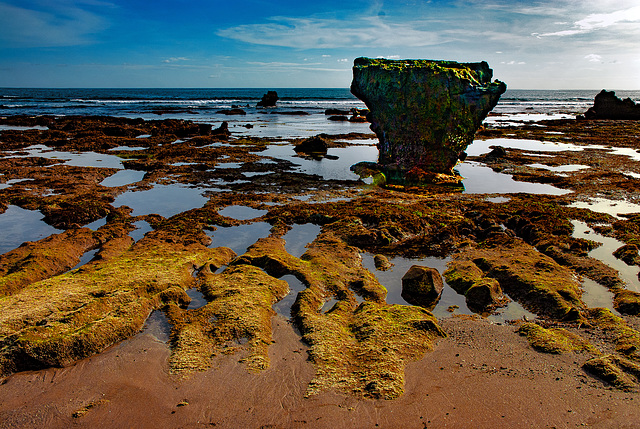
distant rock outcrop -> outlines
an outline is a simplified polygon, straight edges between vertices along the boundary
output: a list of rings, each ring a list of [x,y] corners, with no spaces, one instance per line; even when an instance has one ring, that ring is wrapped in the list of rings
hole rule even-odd
[[[616,96],[614,91],[607,91],[603,89],[594,99],[594,105],[585,112],[584,117],[586,119],[621,119],[640,120],[640,104],[636,104],[629,98],[622,100]]]
[[[257,102],[257,107],[276,107],[276,103],[279,99],[278,95],[276,91],[268,91],[267,93],[263,95],[261,101]]]
[[[460,155],[473,140],[474,135],[484,119],[497,103],[501,94],[505,92],[507,86],[501,81],[492,82],[492,71],[486,62],[476,63],[459,63],[451,61],[413,60],[397,60],[357,58],[354,62],[351,92],[363,101],[371,111],[367,117],[379,140],[379,163],[389,177],[402,179],[404,173],[417,167],[425,172],[450,174]]]

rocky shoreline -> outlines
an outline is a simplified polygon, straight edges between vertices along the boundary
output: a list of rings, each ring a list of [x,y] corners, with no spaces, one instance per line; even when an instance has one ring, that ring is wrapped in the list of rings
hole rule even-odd
[[[36,128],[1,131],[0,212],[15,206],[43,213],[45,222],[65,232],[25,244],[0,256],[0,373],[5,377],[0,388],[0,427],[117,426],[144,418],[129,404],[149,402],[165,418],[185,426],[324,427],[339,424],[348,427],[439,427],[446,422],[460,428],[475,417],[479,427],[511,427],[526,415],[532,427],[591,425],[598,427],[633,427],[640,373],[640,296],[616,270],[590,254],[600,243],[575,236],[576,221],[586,225],[597,235],[617,240],[621,246],[609,250],[628,266],[639,266],[640,213],[588,209],[597,198],[638,205],[640,128],[639,121],[556,120],[480,129],[475,139],[499,139],[503,147],[467,159],[520,181],[550,185],[569,192],[562,195],[515,193],[472,194],[444,186],[376,186],[350,180],[331,180],[299,171],[284,159],[268,156],[269,148],[282,148],[282,140],[235,137],[224,128],[178,120],[147,121],[106,117],[7,117],[0,124]],[[436,319],[427,308],[386,303],[387,290],[362,263],[362,252],[386,257],[452,257],[444,277],[477,315]],[[122,193],[147,190],[159,185],[198,188],[206,198],[203,204],[171,216],[136,214],[134,208],[114,204]],[[209,247],[217,229],[268,222],[271,235],[258,239],[241,255],[226,247]],[[286,251],[284,235],[296,225],[317,224],[322,230],[299,258]],[[538,318],[494,324],[482,319],[513,300]],[[275,314],[271,306],[289,293],[285,275],[293,275],[307,287],[298,293],[289,320]],[[119,156],[122,167],[85,167],[64,162],[67,153]],[[613,298],[606,308],[588,306],[583,299],[583,278],[595,282]],[[161,311],[171,326],[167,343],[150,338],[145,323],[152,311]],[[509,147],[509,139],[528,139],[558,144],[561,150],[549,152]],[[103,186],[100,182],[122,170],[145,172],[140,181],[119,186]],[[322,135],[326,147],[353,147],[368,134]],[[246,206],[260,213],[251,219],[235,219],[220,213],[229,206]],[[475,413],[462,399],[479,406],[487,393],[478,385],[495,394],[491,409]],[[142,220],[152,229],[138,242],[129,235]],[[193,288],[203,294],[206,305],[188,310]],[[96,252],[89,262],[74,269],[88,251]],[[568,165],[589,167],[558,172],[555,168]],[[177,401],[172,389],[188,396]],[[98,362],[111,369],[100,374]],[[541,413],[540,402],[551,408]]]

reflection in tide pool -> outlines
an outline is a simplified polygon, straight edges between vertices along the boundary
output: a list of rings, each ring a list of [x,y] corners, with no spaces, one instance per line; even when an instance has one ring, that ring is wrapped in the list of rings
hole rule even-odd
[[[524,150],[548,152],[573,151],[583,151],[584,147],[566,143],[546,142],[535,140],[501,138],[482,140],[474,140],[472,144],[468,146],[465,151],[468,156],[478,156],[489,153],[492,149],[491,146],[500,146],[506,149],[510,148]]]
[[[320,226],[312,224],[294,224],[292,227],[283,237],[285,241],[285,250],[293,256],[298,258],[302,256],[306,250],[307,245],[315,240],[321,230]]]
[[[630,266],[621,260],[617,259],[612,252],[625,244],[613,238],[600,235],[591,229],[586,223],[575,220],[571,220],[574,227],[573,237],[591,240],[602,244],[602,245],[590,251],[588,256],[599,260],[619,272],[621,278],[625,283],[628,289],[638,292],[640,292],[640,282],[638,275],[640,268],[636,265]]]
[[[374,255],[367,253],[361,254],[363,261],[363,266],[373,273],[378,280],[388,291],[386,301],[389,304],[411,305],[404,300],[401,295],[402,291],[402,278],[410,268],[414,265],[436,268],[441,275],[445,270],[450,258],[440,259],[442,258],[429,257],[414,259],[400,257],[390,258],[389,260],[393,265],[388,271],[380,271],[376,270],[374,262]],[[449,317],[453,314],[446,310],[451,306],[458,306],[454,314],[473,314],[466,304],[465,297],[456,293],[445,281],[444,287],[439,301],[436,306],[432,311],[435,316],[440,318]]]
[[[256,154],[262,156],[266,156],[289,161],[298,166],[296,171],[307,174],[320,176],[325,180],[347,180],[358,181],[360,176],[350,171],[351,165],[364,161],[373,162],[377,162],[378,158],[378,150],[376,146],[369,146],[361,145],[342,148],[329,148],[327,155],[331,158],[324,158],[317,160],[310,159],[297,155],[293,145],[288,144],[286,145],[271,145],[265,150]],[[336,157],[338,159],[329,159]]]
[[[0,254],[3,254],[20,246],[23,242],[30,241],[37,241],[54,234],[63,232],[47,224],[42,220],[44,216],[40,212],[36,211],[26,210],[14,205],[9,205],[6,211],[0,215]]]
[[[233,205],[232,206],[228,206],[218,211],[219,214],[223,216],[238,220],[248,220],[256,218],[264,215],[269,212],[266,210],[259,210],[247,206]]]
[[[611,200],[603,198],[590,198],[587,202],[577,201],[569,205],[569,207],[578,208],[585,208],[595,212],[608,214],[615,217],[619,217],[620,214],[635,213],[640,212],[640,205],[620,200]]]
[[[584,277],[582,283],[583,293],[581,299],[589,308],[598,308],[600,307],[607,308],[617,315],[619,314],[613,305],[614,294],[605,287],[592,280]]]
[[[298,293],[307,288],[296,276],[289,274],[281,277],[280,279],[286,281],[289,285],[289,292],[284,298],[273,305],[273,308],[278,314],[287,318],[291,318],[291,308],[297,298]]]
[[[155,185],[152,189],[140,191],[128,191],[118,196],[113,203],[113,207],[119,207],[125,205],[133,209],[133,216],[153,214],[158,214],[166,218],[185,211],[201,207],[206,203],[207,199],[201,194],[201,190],[194,188],[190,188],[179,185]]]
[[[212,238],[212,242],[208,247],[212,248],[219,247],[227,247],[232,249],[237,255],[241,255],[246,252],[248,247],[255,243],[258,239],[266,237],[270,235],[271,225],[265,222],[257,222],[251,224],[228,227],[219,227],[214,231],[207,231],[208,235]]]
[[[509,175],[495,172],[490,168],[476,162],[467,162],[459,163],[454,169],[464,178],[463,183],[466,193],[476,194],[485,193],[521,193],[559,195],[565,195],[573,191],[561,189],[545,184],[516,181]]]
[[[196,288],[191,288],[186,290],[186,294],[191,298],[191,300],[186,310],[191,310],[200,308],[204,306],[208,303],[202,292],[201,292]]]
[[[141,220],[133,223],[136,228],[129,233],[129,236],[136,242],[143,238],[146,233],[152,231],[153,229],[149,223],[145,221]]]
[[[402,276],[414,265],[436,268],[441,275],[446,269],[450,258],[443,258],[428,257],[416,259],[397,257],[388,260],[393,264],[392,269],[385,271],[378,271],[375,267],[373,254],[362,253],[363,266],[373,273],[381,284],[388,290],[386,302],[390,304],[411,305],[402,298]],[[443,278],[444,287],[439,301],[432,312],[437,318],[445,318],[457,314],[465,314],[469,315],[474,313],[468,308],[464,295],[460,295],[447,284]],[[486,317],[491,321],[501,323],[509,320],[520,319],[524,316],[531,320],[535,319],[536,315],[528,311],[515,301],[511,301],[507,306],[497,309],[496,313]],[[448,310],[453,306],[458,306],[453,313]]]
[[[43,145],[34,145],[23,149],[29,154],[25,156],[20,155],[11,157],[41,157],[49,159],[59,159],[64,161],[64,165],[83,167],[112,168],[123,169],[122,159],[117,156],[92,152],[68,152],[52,150],[48,147]]]
[[[115,187],[127,185],[141,181],[144,177],[145,173],[144,171],[130,170],[121,170],[110,176],[105,179],[99,184],[106,187]]]

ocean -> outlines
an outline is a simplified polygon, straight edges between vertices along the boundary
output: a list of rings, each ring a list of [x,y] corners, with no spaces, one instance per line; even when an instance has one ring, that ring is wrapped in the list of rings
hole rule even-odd
[[[369,132],[368,124],[328,121],[324,111],[329,109],[351,110],[365,108],[364,103],[351,94],[348,88],[230,88],[162,89],[142,88],[134,89],[104,89],[98,88],[72,89],[20,88],[0,88],[0,116],[21,115],[89,115],[131,117],[139,117],[146,120],[161,119],[184,119],[215,125],[227,120],[232,133],[245,136],[283,138],[295,138],[306,137],[320,133],[336,134],[350,132]],[[509,90],[502,97],[487,121],[497,125],[509,123],[514,120],[524,121],[531,120],[571,118],[586,111],[593,103],[594,96],[601,90]],[[256,108],[256,104],[268,90],[275,90],[280,98],[275,109]],[[640,101],[640,91],[615,91],[619,97]],[[232,108],[241,108],[247,114],[241,115],[227,115],[219,111]],[[302,112],[307,115],[294,114]]]

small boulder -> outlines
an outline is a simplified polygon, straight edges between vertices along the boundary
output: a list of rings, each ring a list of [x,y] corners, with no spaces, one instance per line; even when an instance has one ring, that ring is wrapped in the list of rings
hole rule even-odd
[[[297,153],[314,154],[326,154],[328,149],[329,143],[327,140],[319,136],[315,136],[304,140],[293,148]]]
[[[616,250],[613,254],[615,257],[623,261],[628,265],[636,265],[640,263],[639,253],[637,245],[632,244],[626,244]]]
[[[466,292],[465,296],[468,307],[473,310],[476,309],[484,309],[499,306],[504,299],[502,290],[497,280],[492,278],[487,278],[485,277],[475,282]]]
[[[376,269],[380,271],[386,271],[390,269],[391,269],[392,265],[393,265],[386,256],[379,254],[378,254],[374,256],[374,264]]]
[[[261,101],[257,102],[257,107],[275,107],[276,103],[279,99],[279,98],[276,91],[268,91],[267,93],[263,95]]]
[[[621,313],[629,315],[640,315],[640,293],[628,290],[622,290],[615,294],[614,301],[614,308]]]
[[[411,304],[418,305],[427,308],[435,306],[441,295],[443,288],[443,281],[438,271],[433,268],[413,265],[402,278],[402,297]]]

